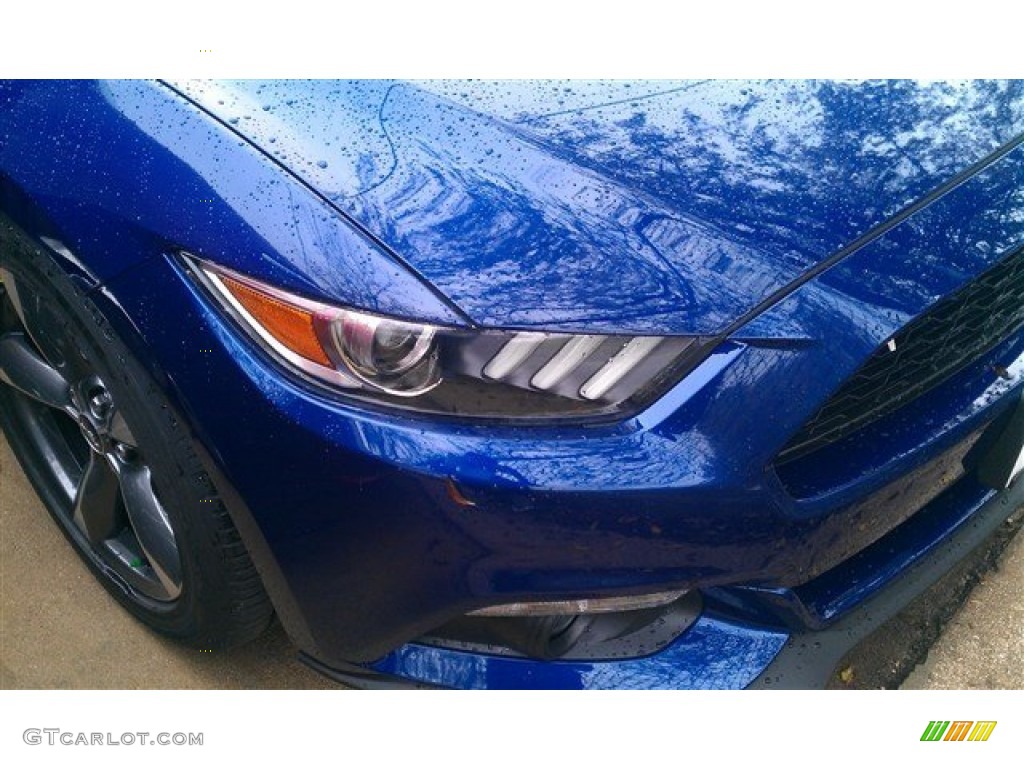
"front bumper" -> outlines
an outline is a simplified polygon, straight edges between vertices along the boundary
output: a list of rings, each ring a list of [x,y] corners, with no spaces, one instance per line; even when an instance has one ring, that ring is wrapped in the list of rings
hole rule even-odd
[[[524,430],[416,420],[354,408],[291,381],[232,329],[170,258],[153,260],[110,285],[101,297],[137,320],[137,340],[160,359],[167,386],[191,425],[287,630],[303,651],[327,669],[461,687],[653,687],[740,688],[755,682],[785,647],[847,620],[890,585],[902,584],[919,562],[945,563],[936,550],[984,518],[991,528],[1011,512],[1021,487],[999,496],[981,486],[963,462],[985,428],[1012,407],[1022,389],[1020,379],[992,384],[989,398],[966,386],[988,363],[962,373],[950,386],[964,397],[943,399],[948,412],[931,430],[899,433],[906,444],[883,462],[870,445],[851,446],[848,463],[861,474],[794,498],[770,460],[817,400],[793,398],[794,371],[818,363],[807,347],[729,341],[655,405],[629,422],[587,429],[566,427]],[[701,590],[705,608],[694,625],[658,652],[610,662],[537,661],[441,648],[416,639],[475,608],[516,601],[654,592],[670,588]],[[1024,357],[1024,339],[1013,339],[991,353],[1011,367]],[[812,665],[821,680],[827,679],[829,659]],[[800,387],[830,387],[802,376]],[[905,600],[887,597],[894,611]]]
[[[893,618],[979,548],[1006,519],[1024,506],[1024,482],[1018,481],[1014,487],[991,497],[936,546],[932,552],[908,568],[902,577],[823,630],[797,632],[792,635],[772,662],[748,687],[756,688],[805,689],[823,687],[834,679],[833,673],[843,658],[861,642],[880,630],[886,622]]]
[[[548,688],[589,689],[593,688],[782,689],[820,689],[834,681],[837,668],[845,657],[978,549],[1013,512],[1024,506],[1024,481],[1020,480],[1001,494],[986,492],[980,506],[957,510],[949,503],[924,512],[937,518],[930,527],[944,533],[894,580],[823,629],[788,630],[776,625],[758,625],[738,619],[727,607],[712,605],[692,628],[668,648],[655,655],[630,660],[592,663],[542,662],[466,653],[409,643],[368,668],[350,665],[338,670],[306,658],[315,669],[345,684],[363,687]],[[919,523],[894,533],[904,537],[917,534],[909,529],[923,526]]]

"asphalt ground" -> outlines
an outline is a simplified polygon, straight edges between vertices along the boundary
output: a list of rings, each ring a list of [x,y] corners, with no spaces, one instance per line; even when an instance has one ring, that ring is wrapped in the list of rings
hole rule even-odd
[[[255,643],[226,652],[207,653],[185,648],[153,633],[130,617],[93,579],[37,499],[5,441],[0,436],[0,689],[298,689],[339,687],[296,661],[296,650],[277,624]],[[1007,524],[967,562],[926,593],[841,664],[833,688],[1024,689],[1024,536],[1015,535],[1024,517],[1019,511],[1015,523]]]

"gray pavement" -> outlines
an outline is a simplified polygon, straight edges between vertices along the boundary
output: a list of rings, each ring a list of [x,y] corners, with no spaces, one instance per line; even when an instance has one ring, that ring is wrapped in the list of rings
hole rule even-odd
[[[336,686],[297,662],[294,648],[278,625],[257,641],[241,649],[210,654],[184,648],[151,632],[130,617],[96,582],[53,523],[25,479],[6,442],[0,436],[0,689],[115,689],[328,688]],[[923,663],[904,681],[904,688],[1024,688],[1024,536],[1014,537],[994,568],[986,574],[947,624]]]
[[[945,627],[943,633],[929,651],[927,658],[912,671],[902,685],[902,689],[1024,689],[1024,535],[1016,535],[1003,552],[995,569],[983,575],[966,602]]]

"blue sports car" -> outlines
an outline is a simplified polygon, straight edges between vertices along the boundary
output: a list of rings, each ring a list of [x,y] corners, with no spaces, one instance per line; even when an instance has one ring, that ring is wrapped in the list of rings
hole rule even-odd
[[[125,608],[157,631],[204,649],[252,640],[276,615],[310,663],[337,679],[369,686],[632,688],[812,687],[827,683],[843,655],[957,564],[1024,501],[1024,82],[150,82],[0,82],[0,422],[25,471],[72,546]]]

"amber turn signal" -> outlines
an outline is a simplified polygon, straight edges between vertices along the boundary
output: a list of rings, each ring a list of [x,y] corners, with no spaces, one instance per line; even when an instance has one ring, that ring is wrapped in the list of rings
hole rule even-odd
[[[221,275],[221,281],[239,303],[276,339],[287,348],[307,359],[327,367],[332,367],[332,363],[318,340],[314,325],[314,315],[310,312],[285,303],[248,285],[225,275]]]

